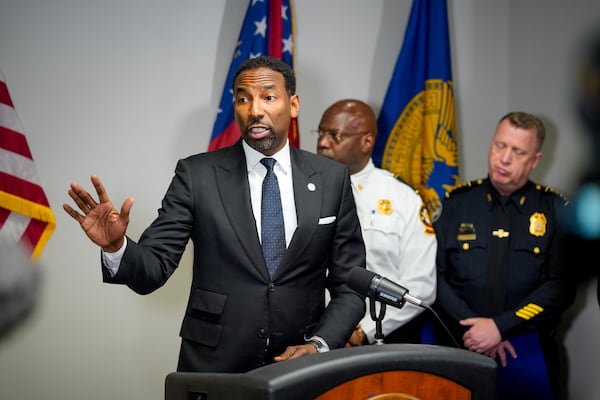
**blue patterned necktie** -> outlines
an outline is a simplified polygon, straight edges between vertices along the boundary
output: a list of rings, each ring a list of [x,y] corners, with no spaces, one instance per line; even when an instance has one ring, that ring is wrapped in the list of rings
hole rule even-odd
[[[261,216],[261,242],[263,255],[267,266],[270,278],[273,276],[284,253],[286,245],[284,223],[280,193],[278,181],[273,169],[276,160],[272,158],[264,158],[260,161],[267,169],[267,173],[264,179],[262,189]]]

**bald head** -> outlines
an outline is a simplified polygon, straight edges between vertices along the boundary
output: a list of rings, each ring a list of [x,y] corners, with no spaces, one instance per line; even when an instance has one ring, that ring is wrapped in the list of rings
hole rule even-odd
[[[377,123],[375,113],[369,105],[359,100],[353,99],[344,99],[336,102],[329,106],[325,111],[321,120],[331,116],[344,115],[347,121],[348,128],[356,128],[356,132],[364,131],[368,131],[375,135],[377,131]]]
[[[324,111],[319,126],[320,135],[317,145],[317,153],[347,165],[351,174],[358,172],[365,167],[371,156],[377,131],[377,120],[374,112],[368,104],[356,99],[344,99],[335,102]]]

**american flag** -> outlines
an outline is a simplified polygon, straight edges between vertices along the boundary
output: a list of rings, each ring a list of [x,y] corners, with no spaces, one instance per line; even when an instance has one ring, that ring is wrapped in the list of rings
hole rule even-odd
[[[10,241],[21,245],[35,261],[39,258],[56,225],[54,216],[40,182],[26,138],[9,93],[4,78],[0,72],[0,235]]]
[[[240,136],[240,132],[234,117],[233,103],[232,80],[236,70],[244,60],[262,55],[269,55],[281,59],[293,67],[294,39],[294,26],[292,4],[292,0],[251,0],[249,4],[225,83],[218,112],[208,148],[209,151],[228,146],[236,142]],[[292,146],[299,148],[299,136],[297,118],[291,121],[288,137]]]

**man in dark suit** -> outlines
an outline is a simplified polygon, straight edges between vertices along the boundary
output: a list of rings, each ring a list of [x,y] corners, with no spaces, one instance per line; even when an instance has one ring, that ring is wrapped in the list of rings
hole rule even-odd
[[[102,269],[105,282],[127,285],[139,294],[150,293],[163,285],[177,267],[189,239],[194,243],[193,277],[189,300],[180,332],[182,338],[178,371],[243,372],[276,361],[281,361],[344,346],[365,311],[364,300],[346,285],[349,272],[355,266],[365,267],[365,251],[347,169],[334,161],[290,146],[287,139],[290,120],[298,115],[299,103],[293,71],[287,64],[270,57],[258,57],[244,61],[233,78],[234,108],[242,138],[232,146],[212,152],[194,155],[179,161],[157,217],[143,233],[137,243],[125,235],[134,198],[127,198],[118,213],[98,177],[90,177],[98,195],[98,202],[77,183],[72,183],[68,192],[83,215],[65,203],[64,210],[78,222],[91,240],[102,248]],[[274,273],[270,277],[261,246],[261,224],[261,186],[267,170],[260,161],[265,157],[275,159],[274,171],[279,184],[285,231],[285,250]],[[326,303],[326,288],[332,298]]]

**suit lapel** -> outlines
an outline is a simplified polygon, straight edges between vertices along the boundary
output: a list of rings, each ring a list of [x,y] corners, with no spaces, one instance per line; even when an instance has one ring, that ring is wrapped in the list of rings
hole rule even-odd
[[[251,204],[249,185],[247,177],[247,169],[245,157],[240,140],[225,154],[220,163],[216,165],[215,170],[217,186],[229,222],[243,250],[259,272],[268,280],[267,268],[263,257]]]
[[[285,269],[294,264],[294,262],[306,249],[316,229],[321,207],[322,195],[322,182],[320,174],[309,164],[301,152],[294,148],[291,148],[291,153],[292,175],[298,225],[278,270],[277,269],[276,275],[285,271]]]

